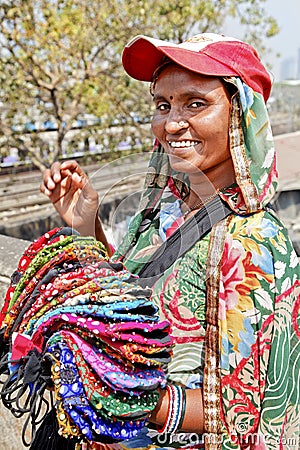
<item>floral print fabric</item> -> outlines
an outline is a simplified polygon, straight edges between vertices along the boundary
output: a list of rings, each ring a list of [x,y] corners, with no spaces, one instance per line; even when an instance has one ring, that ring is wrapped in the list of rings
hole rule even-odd
[[[254,448],[260,449],[297,448],[299,441],[300,412],[299,397],[299,353],[300,349],[299,336],[299,301],[300,285],[297,276],[298,260],[282,225],[272,214],[263,211],[248,217],[234,217],[229,221],[221,264],[219,300],[220,373],[221,383],[221,417],[228,434],[224,439],[223,448]]]
[[[164,273],[154,287],[153,297],[161,311],[161,316],[170,320],[176,343],[168,374],[169,380],[182,383],[191,388],[203,386],[204,412],[206,433],[197,441],[186,436],[185,442],[158,443],[155,439],[149,444],[149,434],[140,434],[140,441],[127,442],[124,448],[197,448],[205,443],[205,449],[274,450],[297,450],[300,444],[300,331],[299,309],[300,305],[299,268],[298,260],[285,228],[274,212],[267,206],[276,191],[277,181],[276,156],[266,106],[261,95],[253,91],[238,78],[231,77],[224,80],[236,87],[237,92],[232,101],[231,123],[229,132],[231,153],[236,173],[236,184],[220,192],[221,198],[229,204],[233,212],[231,216],[215,225],[206,240],[202,241]],[[168,232],[160,223],[161,212],[178,211],[176,202],[186,196],[189,189],[185,175],[172,171],[162,148],[156,143],[150,162],[139,213],[133,218],[129,231],[115,255],[115,259],[121,259],[130,270],[136,272],[149,259]],[[166,199],[175,205],[170,207],[163,206]],[[175,217],[180,226],[180,218]]]

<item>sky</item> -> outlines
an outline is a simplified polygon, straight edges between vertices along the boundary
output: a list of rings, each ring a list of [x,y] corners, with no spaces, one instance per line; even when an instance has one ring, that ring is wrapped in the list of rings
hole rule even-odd
[[[280,81],[281,67],[283,63],[286,64],[288,59],[293,58],[295,61],[295,76],[296,74],[296,64],[298,60],[298,50],[300,50],[300,0],[267,0],[265,4],[268,11],[277,21],[281,31],[274,37],[267,40],[267,43],[275,54],[280,53],[281,55],[279,59],[272,57],[269,58],[274,67],[272,71],[275,77],[275,81]]]
[[[265,45],[272,50],[268,55],[263,57],[263,62],[272,64],[272,72],[274,77],[274,81],[281,81],[282,77],[282,65],[286,66],[288,64],[288,60],[293,59],[294,63],[290,71],[296,76],[296,66],[298,58],[298,49],[300,49],[300,0],[266,0],[264,6],[269,15],[273,16],[279,25],[280,31],[275,37],[266,39]],[[238,29],[236,29],[236,33],[231,35],[239,38],[238,33]],[[274,55],[280,53],[280,57],[278,58]]]

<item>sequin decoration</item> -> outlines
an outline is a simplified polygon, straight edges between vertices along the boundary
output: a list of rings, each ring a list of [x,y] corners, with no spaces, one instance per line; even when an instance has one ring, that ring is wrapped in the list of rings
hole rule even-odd
[[[4,405],[16,415],[30,414],[34,434],[39,408],[39,401],[43,401],[45,390],[51,387],[60,434],[67,438],[90,442],[115,442],[134,437],[145,425],[158,400],[158,389],[165,386],[166,380],[163,365],[169,362],[173,345],[168,321],[160,322],[158,312],[151,299],[151,289],[139,287],[138,276],[130,274],[122,264],[110,261],[103,246],[92,237],[81,237],[74,230],[67,228],[55,228],[31,244],[20,259],[17,269],[12,276],[1,313],[0,332],[2,355],[0,371],[5,380],[1,390],[1,398]]]

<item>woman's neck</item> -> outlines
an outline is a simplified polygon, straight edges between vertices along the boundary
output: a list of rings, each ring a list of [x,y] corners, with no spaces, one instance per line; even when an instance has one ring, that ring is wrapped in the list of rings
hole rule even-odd
[[[186,202],[188,206],[192,207],[197,201],[201,200],[204,202],[215,193],[231,185],[236,181],[234,171],[233,164],[231,160],[229,160],[227,166],[227,167],[222,166],[222,168],[215,167],[212,171],[204,173],[192,174],[189,175],[190,187],[190,193]]]

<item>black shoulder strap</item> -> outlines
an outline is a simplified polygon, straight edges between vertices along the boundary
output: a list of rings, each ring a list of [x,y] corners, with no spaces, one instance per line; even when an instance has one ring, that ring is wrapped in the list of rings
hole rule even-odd
[[[211,229],[213,225],[228,216],[232,211],[227,204],[218,195],[200,210],[180,227],[166,240],[152,256],[150,260],[142,267],[138,274],[140,278],[139,283],[145,286],[152,286],[154,283],[164,272],[168,268],[179,258],[192,248],[194,244],[205,236]]]

